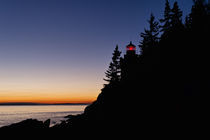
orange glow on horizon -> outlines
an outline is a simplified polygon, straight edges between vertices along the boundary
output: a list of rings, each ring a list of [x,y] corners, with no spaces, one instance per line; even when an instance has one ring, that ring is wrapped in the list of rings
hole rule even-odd
[[[50,103],[48,104],[53,103],[91,103],[95,100],[97,99],[95,98],[71,98],[73,99],[67,98],[53,98],[49,99],[43,98],[32,98],[34,99],[26,98],[21,99],[19,98],[20,99],[16,98],[6,98],[2,99],[1,97],[0,102],[1,103]]]
[[[0,86],[0,103],[24,102],[43,103],[90,103],[94,101],[97,97],[100,92],[102,81],[99,76],[94,73],[87,74],[83,72],[78,70],[77,72],[72,71],[68,69],[63,70],[61,73],[56,73],[61,70],[57,69],[56,72],[47,70],[48,71],[42,70],[32,69],[19,71],[10,69],[10,70],[3,72],[7,74],[1,75]]]
[[[7,93],[3,95],[0,94],[0,103],[36,103],[90,103],[97,99],[97,95],[96,93],[94,97],[94,95],[89,93],[84,94],[78,93],[71,94],[67,93],[40,93],[32,94],[24,93],[15,92],[11,93]]]

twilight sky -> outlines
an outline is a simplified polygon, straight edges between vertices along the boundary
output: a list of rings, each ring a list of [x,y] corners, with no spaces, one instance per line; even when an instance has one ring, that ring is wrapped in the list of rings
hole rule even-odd
[[[124,47],[132,40],[137,46],[140,40],[139,35],[147,25],[147,21],[152,11],[157,18],[162,17],[164,9],[165,0],[1,0],[0,3],[0,102],[85,102],[94,100],[100,92],[104,83],[103,79],[105,70],[106,70],[111,59],[113,49],[117,43],[124,54]],[[184,14],[189,13],[192,4],[192,0],[178,0],[180,7],[184,12]],[[172,3],[175,0],[168,0]]]

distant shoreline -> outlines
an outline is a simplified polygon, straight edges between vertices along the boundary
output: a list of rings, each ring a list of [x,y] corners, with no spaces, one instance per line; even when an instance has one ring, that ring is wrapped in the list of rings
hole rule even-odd
[[[21,106],[34,105],[34,106],[39,105],[88,105],[91,103],[0,103],[0,106]]]

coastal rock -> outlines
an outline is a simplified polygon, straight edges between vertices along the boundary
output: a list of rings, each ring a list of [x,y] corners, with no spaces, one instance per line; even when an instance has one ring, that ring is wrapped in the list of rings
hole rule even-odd
[[[68,115],[63,118],[65,118],[69,119],[75,116],[76,115]]]
[[[49,128],[50,126],[50,119],[47,119],[47,120],[43,122],[43,128]]]
[[[22,122],[12,124],[8,126],[5,126],[1,128],[0,129],[12,129],[10,128],[15,129],[30,129],[49,128],[50,123],[50,119],[46,120],[45,122],[39,121],[35,119],[26,119],[28,120],[20,121]]]

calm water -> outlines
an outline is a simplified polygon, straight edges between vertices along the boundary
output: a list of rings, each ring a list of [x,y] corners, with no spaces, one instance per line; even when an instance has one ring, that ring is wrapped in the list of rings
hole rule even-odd
[[[0,106],[0,127],[3,126],[18,122],[22,121],[23,120],[31,118],[36,119],[43,121],[44,121],[50,118],[51,120],[51,125],[53,125],[60,122],[61,120],[65,120],[65,116],[72,114],[72,115],[79,114],[83,112],[86,105],[35,105],[32,106],[28,105],[26,106]]]

